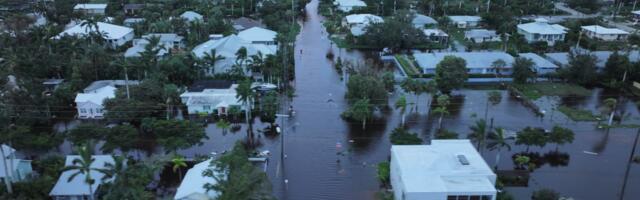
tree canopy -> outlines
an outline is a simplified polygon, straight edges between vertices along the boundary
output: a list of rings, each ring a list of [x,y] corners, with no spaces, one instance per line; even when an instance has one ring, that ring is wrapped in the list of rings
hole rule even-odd
[[[515,59],[513,66],[513,74],[512,72],[513,81],[520,84],[529,82],[531,79],[535,79],[536,75],[534,69],[534,63],[532,60],[528,58],[519,57]]]
[[[444,93],[448,93],[453,90],[461,88],[467,80],[468,76],[466,66],[467,64],[465,60],[461,58],[453,56],[446,56],[441,62],[437,64],[435,77],[434,79],[439,90]]]

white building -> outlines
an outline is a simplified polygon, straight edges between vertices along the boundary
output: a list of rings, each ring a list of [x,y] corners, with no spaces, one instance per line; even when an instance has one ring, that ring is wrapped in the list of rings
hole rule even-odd
[[[105,164],[110,163],[115,164],[113,157],[109,155],[94,155],[90,158],[94,160],[90,167],[93,168],[89,172],[94,182],[91,186],[85,182],[85,174],[81,173],[70,180],[71,175],[78,172],[77,170],[70,170],[62,172],[62,173],[55,185],[49,194],[53,200],[82,200],[87,199],[91,196],[95,197],[96,192],[102,184],[113,181],[113,178],[105,180],[103,180],[104,174],[93,169],[105,169]],[[73,160],[82,158],[78,155],[67,155],[65,162],[65,166],[74,166]]]
[[[534,69],[537,74],[546,74],[554,72],[556,72],[559,67],[552,62],[534,53],[520,53],[518,57],[530,59],[534,64]]]
[[[149,43],[149,39],[154,37],[158,37],[159,41],[158,48],[160,48],[157,56],[162,57],[168,53],[173,49],[177,49],[184,48],[184,37],[178,35],[173,33],[153,33],[144,35],[139,39],[133,39],[133,46],[126,50],[124,56],[125,58],[136,57],[140,57],[140,53],[144,52],[146,47]]]
[[[239,86],[228,81],[210,80],[206,81],[196,81],[188,90],[188,91],[180,95],[181,102],[187,106],[188,110],[188,114],[197,114],[202,113],[222,115],[226,115],[230,107],[237,106],[242,110],[245,108],[237,97],[236,88]]]
[[[589,26],[583,26],[581,27],[581,31],[588,37],[592,39],[595,39],[607,41],[613,41],[626,40],[629,34],[628,32],[615,28],[608,28],[597,25],[591,25]]]
[[[200,14],[193,11],[186,11],[179,16],[184,19],[188,22],[202,21],[203,20],[203,16]]]
[[[420,14],[415,14],[415,15],[411,22],[414,27],[419,28],[425,28],[428,26],[435,26],[439,23],[436,20],[428,16]]]
[[[236,35],[230,35],[220,39],[212,39],[195,47],[191,52],[198,58],[204,58],[206,54],[210,54],[212,50],[216,50],[216,55],[222,56],[224,58],[216,62],[214,67],[208,69],[206,73],[210,75],[221,73],[226,73],[232,70],[234,65],[238,64],[236,54],[240,48],[244,47],[247,51],[247,57],[249,58],[254,55],[257,55],[259,51],[263,56],[274,55],[277,51],[277,46],[275,45],[256,44],[245,40]],[[247,77],[251,75],[251,71],[247,69],[247,62],[245,62],[240,66]]]
[[[24,180],[30,176],[32,172],[31,160],[25,160],[17,158],[17,151],[8,145],[2,144],[1,146],[2,150],[0,153],[3,158],[0,158],[0,178],[4,179],[7,178],[12,182],[16,182]],[[9,169],[5,169],[6,166]]]
[[[561,67],[567,67],[569,64],[569,52],[557,52],[553,53],[549,53],[543,54],[548,60]],[[589,54],[596,57],[596,66],[600,71],[604,68],[608,59],[614,52],[612,51],[590,51]],[[627,56],[631,62],[636,62],[640,61],[640,51],[631,51]],[[627,53],[620,51],[619,54],[624,55]]]
[[[495,30],[479,29],[473,29],[465,31],[465,39],[470,41],[474,43],[493,42],[497,42],[501,41],[501,39]]]
[[[276,45],[277,45],[276,40],[277,32],[267,29],[259,27],[253,27],[239,32],[237,36],[246,41],[248,41],[254,44]]]
[[[449,35],[445,32],[439,29],[423,29],[423,32],[427,38],[431,41],[441,43],[447,43],[449,38]]]
[[[105,12],[108,4],[78,4],[74,6],[74,11],[79,12],[80,12],[91,15],[105,15]]]
[[[395,200],[466,200],[496,200],[496,192],[495,186],[496,176],[473,146],[469,140],[433,140],[431,145],[392,145],[391,150],[390,182],[393,188]]]
[[[547,20],[542,18],[537,18],[534,22],[522,24],[517,25],[518,33],[524,36],[525,40],[530,43],[541,41],[547,42],[548,45],[553,45],[559,41],[564,41],[568,28],[557,24],[549,24]]]
[[[176,193],[174,197],[175,200],[183,200],[206,199],[215,199],[219,195],[217,191],[213,190],[207,191],[204,187],[205,184],[216,184],[217,182],[215,178],[201,175],[208,169],[213,170],[216,168],[211,165],[212,159],[208,159],[193,166],[193,168],[189,169],[185,175],[180,185],[176,190]]]
[[[500,73],[504,75],[511,74],[512,63],[514,62],[514,58],[509,54],[502,52],[435,52],[433,53],[420,53],[414,54],[415,59],[421,69],[422,68],[424,74],[435,74],[436,66],[447,56],[453,56],[461,58],[465,60],[468,73],[477,74],[494,74],[495,70],[492,65],[496,60],[502,60],[507,64],[504,68],[500,70]]]
[[[86,24],[80,23],[62,32],[53,38],[58,39],[65,36],[83,37],[88,36],[90,32],[99,31],[102,35],[106,42],[111,48],[115,48],[123,45],[134,38],[134,31],[132,28],[110,24],[102,22],[97,22],[97,31],[93,27],[89,28]]]
[[[83,119],[100,119],[104,117],[104,100],[112,98],[115,98],[115,94],[116,88],[112,86],[106,86],[89,92],[81,93],[77,93],[75,100],[76,105],[78,114],[78,118]]]
[[[350,29],[351,34],[355,36],[359,36],[363,35],[366,31],[365,30],[370,24],[377,23],[382,23],[384,22],[383,18],[375,15],[369,14],[351,14],[353,15],[348,15],[344,18],[341,25],[349,29]]]
[[[448,18],[450,19],[451,23],[455,25],[459,28],[468,28],[477,27],[482,20],[483,19],[479,16],[449,16]]]
[[[367,5],[364,1],[358,0],[335,0],[333,4],[337,7],[337,9],[343,12],[349,12],[357,8],[363,8],[367,6]]]
[[[640,21],[640,10],[635,10],[637,11],[633,11],[631,12],[632,18],[633,19],[637,22],[639,19]]]

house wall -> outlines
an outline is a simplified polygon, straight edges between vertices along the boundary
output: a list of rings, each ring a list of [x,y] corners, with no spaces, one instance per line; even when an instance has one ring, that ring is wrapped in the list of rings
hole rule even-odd
[[[52,199],[55,200],[83,200],[86,198],[82,198],[86,196],[52,196]],[[87,195],[86,197],[88,197]]]
[[[134,32],[133,31],[129,33],[120,38],[111,40],[107,40],[107,42],[110,46],[110,47],[115,49],[116,48],[123,45],[132,40],[133,40],[134,36]]]
[[[587,37],[594,39],[598,39],[606,41],[607,41],[626,40],[628,35],[624,34],[597,34],[594,32],[587,31],[586,34]]]
[[[528,43],[538,42],[539,41],[543,41],[547,42],[548,45],[552,46],[558,41],[563,41],[565,36],[565,34],[538,34],[530,33],[526,31],[519,28],[518,29],[518,33],[523,35],[525,39]]]
[[[76,11],[86,13],[84,14],[95,15],[104,15],[105,13],[105,9],[76,9]]]
[[[104,117],[104,109],[102,105],[98,105],[88,102],[84,102],[86,103],[78,103],[77,106],[78,118],[83,119],[100,119]],[[100,111],[101,109],[101,112],[97,112]]]

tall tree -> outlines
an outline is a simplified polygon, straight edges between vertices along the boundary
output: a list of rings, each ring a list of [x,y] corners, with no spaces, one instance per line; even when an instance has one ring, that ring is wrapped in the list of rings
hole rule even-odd
[[[412,133],[402,127],[398,127],[393,130],[390,136],[390,140],[393,145],[417,145],[422,144],[423,140],[419,137],[418,137],[416,133]]]
[[[531,146],[535,146],[544,147],[547,143],[547,137],[545,134],[545,130],[541,128],[537,128],[527,127],[519,132],[518,133],[516,138],[516,142],[517,146],[522,144],[527,146],[526,150],[528,153],[530,145]]]
[[[569,66],[561,71],[562,76],[570,82],[582,85],[588,85],[596,83],[597,73],[596,67],[597,59],[594,55],[588,54],[578,54],[576,55],[570,51],[569,56]]]
[[[446,56],[441,62],[437,64],[436,68],[435,81],[438,89],[443,93],[449,93],[453,90],[461,88],[467,80],[468,76],[466,66],[467,64],[465,60],[459,57],[451,56]]]
[[[145,118],[142,123],[142,127],[147,131],[154,135],[155,135],[157,143],[161,145],[168,152],[175,152],[179,149],[184,149],[196,145],[202,145],[202,139],[209,139],[202,126],[196,122],[185,120],[160,120]]]
[[[526,83],[530,80],[535,78],[534,62],[531,59],[527,58],[519,57],[515,59],[513,66],[513,71],[512,75],[513,79],[514,82],[520,84]]]
[[[485,120],[484,119],[480,119],[475,122],[475,125],[471,126],[470,128],[472,132],[468,135],[468,138],[476,142],[476,146],[479,152],[481,152],[484,147],[485,140],[487,137],[487,124]]]
[[[84,181],[88,186],[89,189],[88,194],[88,199],[93,200],[94,198],[94,190],[93,186],[95,183],[95,179],[91,175],[91,171],[96,171],[103,174],[106,172],[101,168],[95,168],[91,166],[95,160],[92,156],[88,144],[77,149],[78,153],[80,157],[76,158],[72,161],[72,165],[64,167],[62,171],[71,171],[73,172],[66,181],[71,182],[76,176],[80,175],[84,176]]]
[[[508,142],[508,140],[513,140],[513,138],[509,137],[506,136],[503,128],[497,128],[490,134],[489,135],[489,141],[486,147],[490,150],[497,150],[495,163],[494,168],[497,169],[499,164],[502,148],[507,148],[508,152],[509,151],[511,150],[511,146]]]
[[[369,100],[365,98],[366,99],[361,99],[357,101],[346,111],[343,114],[344,117],[352,119],[357,121],[361,121],[362,123],[362,129],[366,129],[366,121],[372,117],[372,106],[369,102]]]
[[[219,61],[225,59],[225,57],[217,54],[216,49],[213,49],[209,52],[205,52],[204,56],[201,60],[200,58],[199,62],[203,72],[208,75],[215,74],[215,63]]]
[[[449,114],[449,112],[447,108],[448,107],[450,103],[449,96],[445,94],[444,94],[437,97],[437,106],[433,111],[433,113],[439,115],[438,126],[438,130],[441,130],[442,128],[442,120],[444,116]]]
[[[496,78],[499,78],[501,75],[503,69],[506,68],[506,64],[507,65],[505,61],[501,59],[496,59],[498,60],[493,61],[491,65],[491,68],[494,72],[496,76]]]
[[[396,99],[395,106],[395,108],[400,110],[402,117],[402,118],[401,122],[404,127],[405,123],[405,113],[407,105],[406,97],[403,95],[399,97],[397,101]]]
[[[558,147],[561,145],[573,142],[575,133],[572,130],[555,125],[549,134],[548,136],[549,138],[549,142],[557,144],[556,147],[556,151],[558,151]]]

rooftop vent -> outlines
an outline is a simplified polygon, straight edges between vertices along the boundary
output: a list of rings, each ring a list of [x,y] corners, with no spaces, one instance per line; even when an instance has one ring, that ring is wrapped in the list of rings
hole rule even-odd
[[[458,161],[461,163],[459,164],[465,165],[469,165],[469,162],[467,158],[463,155],[457,155]]]

